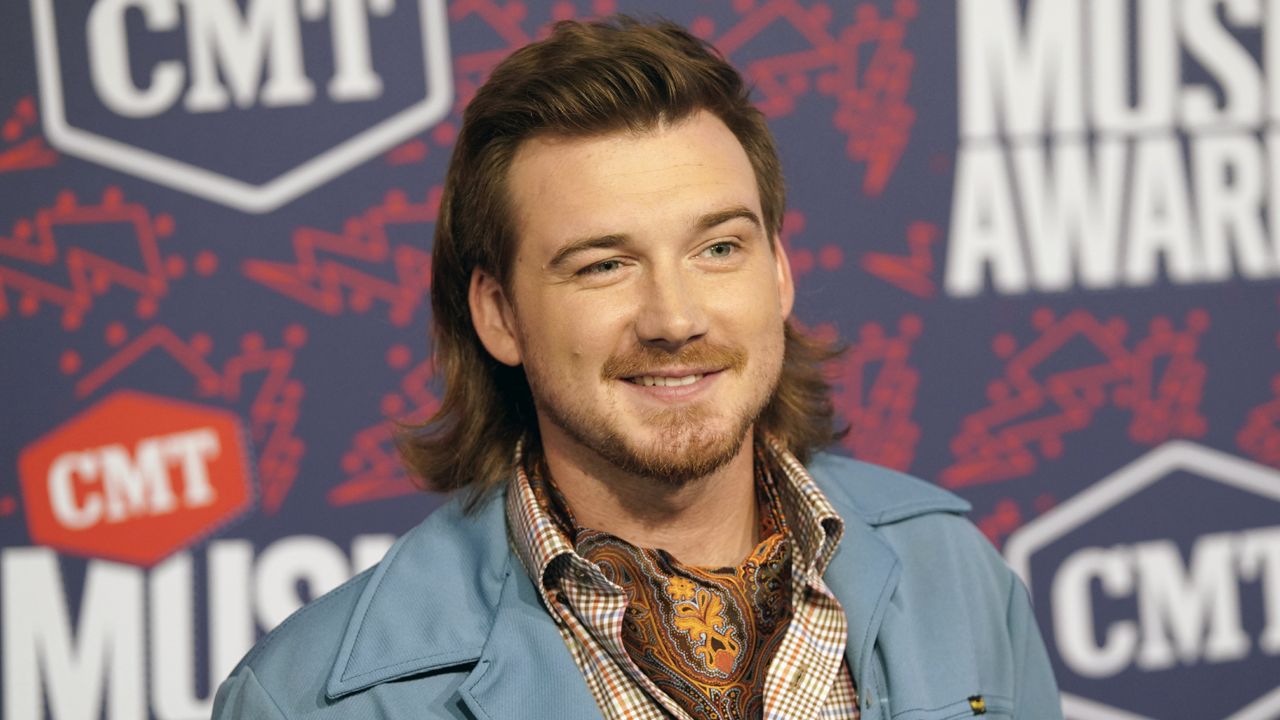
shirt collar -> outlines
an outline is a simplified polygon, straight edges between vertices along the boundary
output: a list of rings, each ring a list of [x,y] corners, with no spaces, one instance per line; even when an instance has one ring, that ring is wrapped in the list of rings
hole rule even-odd
[[[555,582],[549,582],[548,571],[559,558],[577,556],[570,540],[552,516],[542,505],[532,488],[525,466],[524,439],[517,443],[515,453],[515,472],[510,481],[510,486],[506,495],[506,512],[510,534],[509,538],[517,556],[537,588],[544,602],[552,604],[548,592]]]
[[[794,542],[795,572],[806,583],[815,582],[824,572],[835,553],[845,525],[827,498],[798,459],[773,437],[765,435],[757,445],[758,452],[763,452],[768,466],[773,472],[774,482]],[[515,451],[515,469],[506,498],[506,511],[513,549],[546,602],[551,603],[549,594],[555,587],[556,569],[566,562],[562,557],[586,562],[576,553],[571,540],[539,500],[532,487],[526,469],[524,448],[521,440]]]
[[[773,436],[765,435],[760,443],[775,473],[774,479],[795,545],[796,571],[806,583],[813,582],[822,576],[834,555],[844,531],[843,521],[803,464]]]

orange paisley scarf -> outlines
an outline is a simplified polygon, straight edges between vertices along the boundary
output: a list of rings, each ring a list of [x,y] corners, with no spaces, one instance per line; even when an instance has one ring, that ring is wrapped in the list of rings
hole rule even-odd
[[[539,501],[573,542],[578,553],[599,566],[607,578],[624,589],[629,600],[622,631],[623,645],[636,666],[658,687],[695,719],[762,718],[764,684],[769,663],[783,638],[791,617],[791,546],[783,512],[763,457],[756,455],[756,478],[760,542],[739,566],[709,569],[686,566],[662,549],[639,548],[605,532],[579,527],[563,498],[542,472],[529,472],[530,482]]]

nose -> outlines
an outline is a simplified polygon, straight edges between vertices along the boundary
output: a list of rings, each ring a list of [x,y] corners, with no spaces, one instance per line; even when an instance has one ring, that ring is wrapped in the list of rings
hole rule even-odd
[[[679,270],[654,271],[644,285],[641,307],[636,323],[637,339],[643,344],[669,351],[673,351],[703,336],[707,331],[706,315],[695,289]]]

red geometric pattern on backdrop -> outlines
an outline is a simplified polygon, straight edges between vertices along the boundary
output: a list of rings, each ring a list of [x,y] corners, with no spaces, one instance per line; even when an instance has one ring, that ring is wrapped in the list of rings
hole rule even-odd
[[[280,345],[270,346],[260,334],[253,332],[242,334],[237,352],[225,353],[221,360],[210,360],[215,344],[207,334],[198,332],[185,339],[166,325],[152,325],[130,339],[123,324],[115,322],[106,327],[105,342],[113,349],[106,359],[84,371],[75,382],[76,397],[85,398],[126,374],[145,360],[160,357],[194,380],[193,396],[220,400],[249,419],[250,434],[258,455],[257,472],[261,486],[262,508],[269,514],[277,512],[288,496],[305,450],[305,442],[295,434],[304,388],[301,381],[292,377],[296,354],[306,344],[307,332],[300,324],[286,327]],[[67,375],[77,374],[82,363],[77,352],[69,350],[63,354],[63,368]],[[257,391],[251,394],[246,389],[256,383]],[[239,406],[248,398],[247,413]],[[146,387],[145,381],[129,387]]]
[[[1206,422],[1199,412],[1206,368],[1196,356],[1200,336],[1209,326],[1209,315],[1200,309],[1188,313],[1184,330],[1176,330],[1166,317],[1153,319],[1147,336],[1126,347],[1127,324],[1119,317],[1103,322],[1081,309],[1057,319],[1047,308],[1036,311],[1031,321],[1039,336],[1020,349],[1011,334],[997,335],[992,348],[1006,363],[1003,377],[988,385],[989,406],[966,417],[950,448],[957,460],[942,472],[941,483],[953,488],[1023,477],[1036,470],[1040,458],[1055,459],[1064,451],[1064,436],[1088,428],[1102,408],[1110,406],[1133,414],[1127,431],[1133,441],[1150,446],[1174,437],[1199,437],[1206,431]],[[1087,350],[1087,360],[1065,354],[1080,349]]]
[[[69,331],[79,328],[98,298],[117,288],[136,295],[135,314],[144,319],[153,317],[170,288],[170,282],[183,277],[191,263],[185,255],[163,252],[159,244],[171,236],[176,224],[168,213],[153,213],[140,203],[126,202],[120,188],[108,187],[97,204],[81,204],[71,191],[60,192],[53,206],[38,209],[31,218],[15,221],[11,236],[0,236],[0,315],[0,320],[10,314],[9,294],[16,295],[19,314],[34,317],[43,304],[60,307],[60,328]],[[209,274],[217,264],[208,253],[199,253],[193,262],[199,274]],[[59,236],[74,230],[77,236],[74,241]]]
[[[796,238],[805,231],[806,223],[805,214],[798,210],[787,210],[784,214],[783,225],[779,240],[787,254],[791,268],[793,280],[798,281],[816,270],[831,271],[839,270],[844,265],[844,250],[840,245],[833,243],[826,243],[820,248],[816,250],[795,242]]]
[[[896,334],[887,333],[880,323],[868,322],[859,329],[857,338],[843,354],[829,364],[828,369],[833,388],[832,399],[837,411],[851,429],[840,441],[857,459],[904,471],[911,466],[921,431],[919,425],[911,418],[916,405],[919,372],[908,363],[914,342],[920,337],[923,327],[919,316],[907,315],[899,320]]]
[[[775,23],[784,23],[810,43],[806,50],[763,57],[737,65],[760,95],[757,105],[768,118],[779,118],[793,113],[800,98],[816,89],[820,95],[836,98],[836,108],[832,116],[833,126],[846,136],[845,152],[851,161],[868,165],[861,190],[871,196],[880,196],[891,177],[908,142],[916,113],[906,102],[914,66],[914,55],[903,47],[908,23],[919,13],[915,0],[895,1],[892,16],[883,18],[875,4],[863,3],[856,8],[854,23],[832,30],[832,7],[822,2],[807,8],[794,0],[773,0],[759,3],[739,0],[733,4],[742,19],[719,34],[710,17],[699,17],[690,24],[690,30],[708,40],[729,58]]]
[[[936,285],[931,276],[934,269],[932,246],[941,233],[935,224],[923,221],[914,221],[906,229],[907,255],[878,252],[863,253],[860,264],[865,271],[905,291],[922,298],[932,298],[936,293]]]
[[[1005,498],[997,501],[991,512],[973,519],[978,528],[995,547],[1000,547],[1004,539],[1028,521],[1052,509],[1057,504],[1057,500],[1053,495],[1045,493],[1038,496],[1032,501],[1032,513],[1026,513],[1015,498]]]
[[[1280,373],[1271,378],[1271,397],[1247,411],[1245,422],[1236,435],[1236,442],[1243,452],[1258,461],[1276,467],[1280,467]],[[1280,335],[1276,336],[1276,344],[1280,347]]]
[[[341,462],[348,479],[332,489],[326,497],[333,506],[343,506],[415,493],[419,491],[406,470],[395,446],[393,423],[383,420],[356,431]],[[409,348],[396,344],[387,353],[387,365],[402,372],[399,391],[386,394],[381,401],[382,417],[397,418],[406,423],[423,422],[439,409],[439,400],[431,387],[434,376],[434,366],[430,358],[413,360]]]
[[[10,113],[0,126],[0,173],[30,170],[51,166],[57,163],[58,155],[48,147],[43,137],[33,133],[39,131],[39,123],[34,98],[29,96],[18,99]]]
[[[295,257],[293,263],[249,258],[242,265],[245,276],[283,295],[328,315],[336,316],[348,312],[367,313],[376,301],[386,304],[388,321],[401,328],[411,323],[418,308],[426,302],[429,295],[431,267],[429,246],[432,228],[438,213],[441,191],[438,186],[429,191],[425,202],[411,203],[402,191],[389,191],[383,202],[346,221],[340,234],[303,226],[294,231],[292,245]],[[390,228],[412,227],[415,244],[392,243],[387,235]],[[375,268],[389,269],[395,280],[368,272]]]

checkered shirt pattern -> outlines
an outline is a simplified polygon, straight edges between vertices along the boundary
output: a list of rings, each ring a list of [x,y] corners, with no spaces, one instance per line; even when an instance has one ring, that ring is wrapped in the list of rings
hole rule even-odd
[[[576,553],[572,545],[534,495],[524,468],[521,446],[516,447],[516,473],[508,490],[506,510],[512,547],[530,575],[604,716],[610,720],[691,720],[686,712],[660,689],[633,663],[622,642],[622,625],[628,603],[623,589],[607,579],[597,566]],[[843,523],[801,463],[774,439],[766,438],[763,443],[770,465],[780,476],[774,480],[794,541],[791,623],[767,671],[763,717],[770,720],[816,718],[824,720],[859,720],[858,694],[844,657],[848,626],[842,607],[821,578],[843,534]]]

